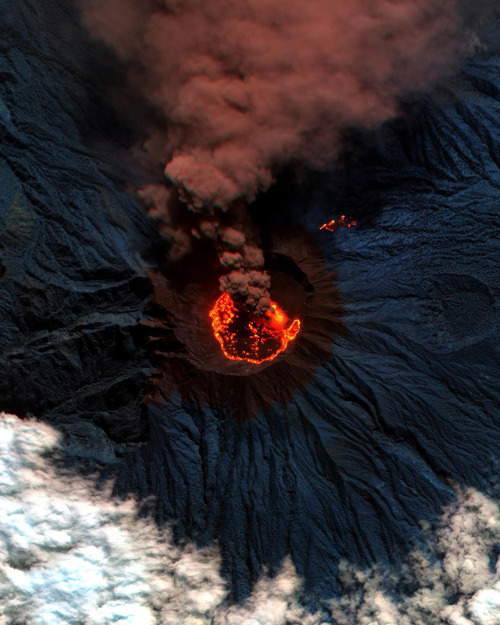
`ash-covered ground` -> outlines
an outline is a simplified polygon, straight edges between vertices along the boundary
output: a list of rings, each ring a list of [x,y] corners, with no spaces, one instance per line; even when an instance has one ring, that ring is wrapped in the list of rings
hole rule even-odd
[[[220,574],[229,583],[231,599],[244,601],[265,568],[277,572],[288,555],[311,599],[340,596],[339,561],[359,569],[375,565],[398,567],[423,540],[422,525],[438,523],[444,508],[454,504],[457,484],[493,498],[500,450],[499,297],[500,105],[498,27],[485,34],[486,47],[437,91],[408,106],[406,117],[374,134],[358,136],[334,172],[317,176],[290,194],[290,183],[281,182],[262,203],[277,200],[281,220],[314,233],[329,270],[336,272],[347,333],[335,337],[330,354],[287,405],[276,404],[242,426],[220,408],[185,401],[179,395],[154,405],[142,404],[146,381],[153,369],[144,326],[139,325],[151,290],[147,275],[160,244],[142,206],[126,191],[138,182],[123,162],[131,138],[105,99],[106,86],[117,71],[107,53],[85,33],[70,2],[0,1],[3,26],[0,36],[0,312],[0,409],[20,415],[33,414],[64,433],[68,463],[92,481],[100,474],[114,480],[114,498],[133,494],[160,526],[171,523],[174,539],[220,549]],[[357,220],[356,229],[318,232],[319,225],[345,212]],[[487,542],[487,556],[494,571],[499,551]]]

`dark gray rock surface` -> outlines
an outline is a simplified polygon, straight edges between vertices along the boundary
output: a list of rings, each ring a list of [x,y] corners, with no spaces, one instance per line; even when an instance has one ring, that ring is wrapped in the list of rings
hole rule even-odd
[[[127,179],[112,151],[121,152],[124,147],[112,141],[117,125],[105,100],[106,58],[79,26],[77,13],[69,2],[23,2],[17,3],[1,2],[2,28],[0,35],[0,247],[1,251],[0,322],[0,390],[3,408],[20,414],[30,411],[58,423],[73,422],[76,414],[102,430],[97,436],[138,440],[144,437],[145,424],[138,414],[139,399],[147,365],[135,346],[135,327],[147,295],[144,264],[140,255],[149,234],[142,209],[123,192]]]
[[[235,598],[244,597],[264,565],[274,569],[288,552],[310,590],[329,594],[335,590],[335,572],[340,557],[359,564],[397,561],[420,536],[420,521],[434,521],[453,494],[449,479],[484,490],[498,467],[500,440],[499,316],[500,202],[500,56],[495,52],[476,57],[439,94],[413,106],[407,120],[378,134],[345,169],[341,182],[319,176],[314,191],[287,204],[287,218],[311,230],[340,213],[352,213],[360,222],[356,229],[316,234],[329,266],[336,269],[350,335],[336,339],[330,360],[317,369],[313,381],[286,407],[280,405],[239,428],[231,418],[208,408],[183,405],[182,399],[149,409],[147,425],[140,402],[149,364],[137,324],[147,296],[143,253],[154,236],[141,208],[124,190],[131,179],[118,161],[123,133],[102,95],[113,71],[100,47],[86,37],[69,2],[1,1],[2,17],[0,68],[0,325],[0,409],[21,413],[32,412],[63,429],[75,456],[114,466],[117,496],[134,493],[142,500],[155,495],[158,522],[175,521],[175,536],[205,544],[218,539],[223,557],[223,572],[233,584]]]

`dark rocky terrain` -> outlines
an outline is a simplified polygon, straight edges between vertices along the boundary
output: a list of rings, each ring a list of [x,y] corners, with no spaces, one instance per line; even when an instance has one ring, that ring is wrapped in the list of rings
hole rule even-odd
[[[93,436],[92,454],[105,461],[114,455],[107,438],[137,440],[144,436],[144,422],[138,416],[139,397],[145,377],[143,356],[134,342],[135,327],[147,292],[140,252],[148,236],[143,210],[123,192],[127,179],[112,160],[123,147],[109,138],[120,129],[104,99],[106,62],[78,24],[76,11],[67,3],[51,3],[21,2],[14,8],[6,5],[3,11],[1,78],[1,186],[2,358],[0,384],[4,408],[23,415],[28,410],[60,424],[71,423],[71,436]],[[75,431],[74,417],[78,412],[83,419]],[[110,424],[110,413],[121,416]]]
[[[141,501],[156,496],[153,512],[160,524],[173,520],[177,539],[220,544],[224,575],[232,582],[235,598],[244,598],[264,565],[273,570],[288,552],[310,591],[331,594],[340,557],[359,565],[397,561],[421,538],[420,522],[437,520],[441,507],[454,497],[451,481],[484,490],[498,471],[500,440],[499,398],[500,194],[500,51],[493,46],[466,62],[460,73],[431,96],[411,105],[407,118],[359,142],[338,174],[317,176],[308,191],[282,202],[286,218],[312,232],[339,213],[351,213],[359,222],[355,229],[315,235],[329,268],[337,272],[348,335],[336,337],[331,357],[316,369],[313,380],[285,406],[279,405],[240,426],[228,415],[204,405],[186,404],[180,396],[155,407],[141,404],[145,382],[151,370],[144,331],[138,325],[150,292],[143,258],[155,244],[155,230],[126,189],[135,182],[124,163],[130,137],[106,101],[105,90],[116,69],[104,50],[79,28],[77,12],[65,0],[22,0],[15,5],[1,0],[3,28],[0,34],[0,260],[0,375],[1,409],[22,415],[33,413],[62,430],[85,471],[97,469],[114,476],[116,496],[134,493]]]

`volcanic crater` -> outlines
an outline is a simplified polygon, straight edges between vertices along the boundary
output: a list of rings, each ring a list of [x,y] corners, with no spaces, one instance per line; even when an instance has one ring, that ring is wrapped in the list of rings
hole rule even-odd
[[[288,319],[285,327],[290,328],[294,322],[300,329],[279,354],[271,345],[267,358],[257,363],[228,357],[216,337],[210,314],[221,295],[219,290],[217,257],[208,255],[204,246],[173,267],[150,273],[153,289],[144,324],[148,329],[153,359],[157,368],[149,381],[146,401],[159,401],[164,398],[171,399],[175,392],[187,401],[230,412],[240,423],[255,416],[274,402],[288,402],[298,388],[302,388],[312,376],[316,366],[331,353],[331,348],[335,335],[347,333],[342,320],[342,308],[339,292],[335,285],[335,273],[326,269],[323,258],[310,237],[301,231],[288,232],[280,231],[271,237],[266,250],[266,271],[270,274],[272,299]]]

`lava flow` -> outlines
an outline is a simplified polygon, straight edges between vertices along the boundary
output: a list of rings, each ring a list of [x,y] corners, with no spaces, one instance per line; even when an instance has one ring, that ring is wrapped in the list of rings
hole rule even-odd
[[[263,318],[257,317],[248,311],[235,305],[234,301],[228,293],[224,293],[219,298],[210,312],[211,321],[214,334],[219,343],[224,354],[229,360],[243,360],[253,364],[259,364],[272,360],[287,348],[289,342],[295,340],[301,325],[300,320],[296,319],[290,323],[286,314],[275,303],[271,301],[271,309]]]
[[[345,215],[341,215],[340,220],[333,220],[329,222],[322,225],[319,229],[322,230],[326,230],[331,232],[335,231],[338,227],[343,226],[348,228],[356,226],[356,220],[347,219]]]

